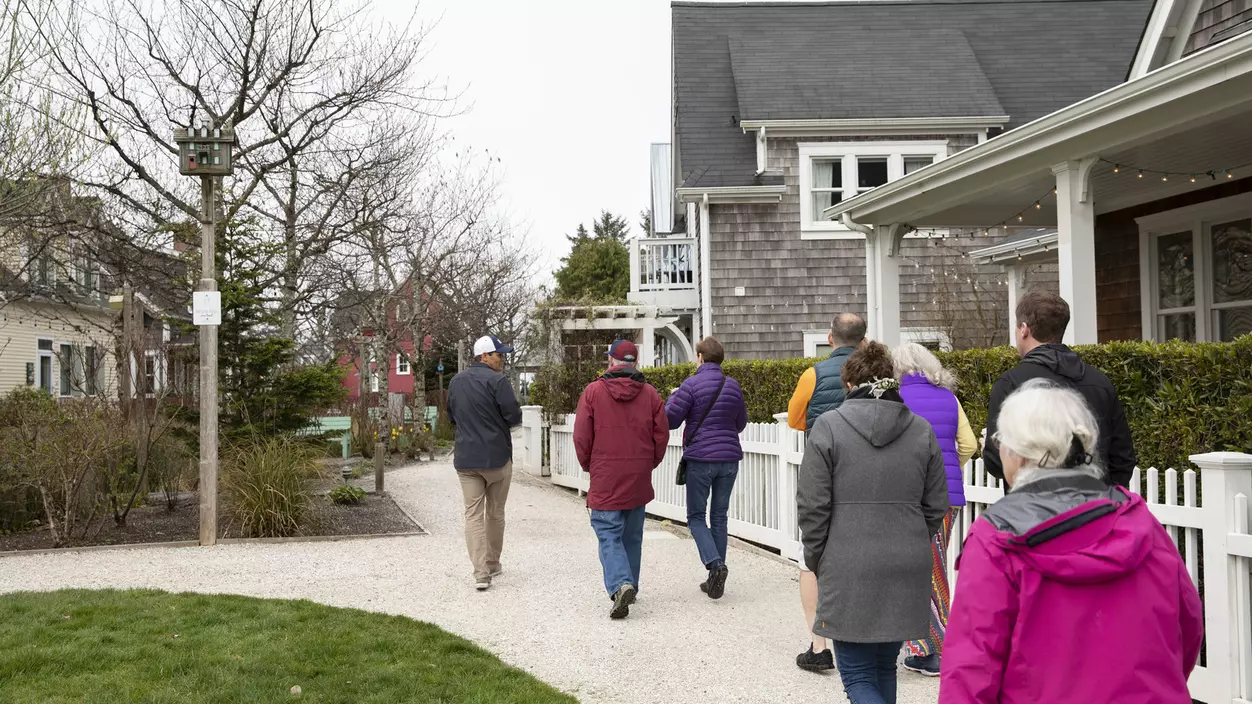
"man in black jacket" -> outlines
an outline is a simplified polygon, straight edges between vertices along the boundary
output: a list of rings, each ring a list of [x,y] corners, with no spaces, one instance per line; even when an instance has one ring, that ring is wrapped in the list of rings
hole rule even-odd
[[[1137,461],[1127,420],[1115,389],[1105,374],[1083,362],[1078,355],[1061,342],[1070,320],[1069,304],[1058,295],[1041,291],[1032,291],[1021,298],[1016,307],[1016,345],[1022,360],[994,383],[990,398],[983,458],[987,472],[1003,480],[1003,470],[995,437],[1000,406],[1010,394],[1030,379],[1043,378],[1074,389],[1083,396],[1098,422],[1099,435],[1095,462],[1106,469],[1108,483],[1127,486]]]
[[[467,549],[473,564],[476,588],[481,591],[489,588],[493,578],[501,573],[500,561],[505,523],[505,506],[511,482],[512,468],[512,444],[511,429],[522,423],[521,410],[507,377],[503,373],[504,355],[514,350],[494,336],[485,336],[476,341],[473,352],[477,361],[454,377],[448,389],[448,415],[456,430],[454,461],[463,492]]]

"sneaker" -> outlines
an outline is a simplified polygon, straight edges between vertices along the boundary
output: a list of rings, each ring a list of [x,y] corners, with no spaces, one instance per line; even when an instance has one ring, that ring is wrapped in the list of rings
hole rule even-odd
[[[491,587],[492,581],[491,577],[485,577],[476,579],[475,588],[479,591],[486,591]]]
[[[636,591],[634,586],[629,584],[625,584],[616,592],[613,598],[613,606],[610,612],[610,618],[616,620],[625,619],[629,614],[629,607],[635,600]]]
[[[490,578],[495,578],[500,576],[503,574],[503,570],[502,566],[498,566],[490,572]]]
[[[936,654],[923,657],[913,656],[909,656],[904,659],[903,666],[907,670],[921,674],[928,677],[936,677],[940,676],[941,663],[940,656]]]
[[[699,588],[703,593],[708,594],[709,584],[707,578],[706,581],[699,584]]]
[[[724,565],[719,565],[710,571],[708,581],[707,594],[712,599],[720,599],[724,594],[725,585],[728,577],[728,568]]]
[[[835,665],[832,651],[828,649],[815,653],[811,644],[809,648],[806,652],[800,654],[796,659],[797,666],[804,670],[812,672],[818,672],[835,669]]]

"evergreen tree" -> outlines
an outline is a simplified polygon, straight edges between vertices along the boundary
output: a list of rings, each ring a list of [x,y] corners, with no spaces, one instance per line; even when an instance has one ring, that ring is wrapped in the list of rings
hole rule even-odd
[[[572,245],[569,255],[562,259],[562,266],[554,274],[557,284],[556,299],[560,301],[604,304],[625,302],[629,289],[629,251],[625,242],[630,227],[624,219],[603,211],[593,225],[594,237],[580,223],[574,236],[566,236]]]
[[[305,427],[315,415],[343,400],[342,371],[334,362],[310,366],[295,366],[296,342],[280,336],[281,315],[262,283],[280,257],[282,244],[266,243],[251,219],[244,219],[219,227],[217,249],[218,278],[222,301],[222,322],[218,329],[219,359],[220,426],[223,436],[239,439],[293,432]]]

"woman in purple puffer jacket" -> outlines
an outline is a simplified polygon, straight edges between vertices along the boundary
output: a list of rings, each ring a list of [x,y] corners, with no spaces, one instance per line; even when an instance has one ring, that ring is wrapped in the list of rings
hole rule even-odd
[[[669,396],[666,406],[670,429],[675,429],[684,424],[684,456],[687,460],[686,491],[688,526],[709,576],[699,587],[712,599],[722,598],[728,574],[726,564],[728,533],[728,509],[731,495],[743,455],[739,435],[747,425],[747,411],[740,385],[735,379],[725,376],[720,364],[724,359],[724,348],[717,339],[708,336],[697,345],[697,371]]]
[[[932,542],[932,560],[931,624],[927,638],[906,643],[909,652],[904,661],[904,668],[929,676],[939,676],[944,636],[950,608],[950,594],[947,576],[947,550],[954,522],[965,502],[962,468],[978,450],[978,442],[961,405],[954,394],[955,378],[928,349],[916,343],[906,343],[897,347],[892,354],[896,376],[900,381],[900,394],[909,410],[930,423],[944,455],[950,507],[941,529]]]

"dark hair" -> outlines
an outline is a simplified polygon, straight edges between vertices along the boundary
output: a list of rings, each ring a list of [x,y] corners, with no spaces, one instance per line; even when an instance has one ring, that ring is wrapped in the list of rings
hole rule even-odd
[[[707,363],[721,364],[725,358],[725,352],[722,344],[713,335],[705,338],[696,345],[696,353],[703,355],[703,361]]]
[[[888,349],[884,344],[877,342],[870,342],[858,348],[847,360],[842,367],[842,381],[847,385],[855,386],[878,379],[894,378],[894,371],[893,362]]]
[[[831,335],[836,344],[841,343],[845,345],[857,345],[864,340],[867,328],[866,321],[859,314],[845,312],[836,315],[831,326]]]
[[[1057,294],[1041,290],[1031,290],[1018,301],[1015,312],[1017,324],[1027,323],[1033,338],[1042,343],[1060,343],[1070,320],[1070,308],[1067,302]]]

